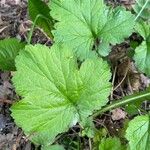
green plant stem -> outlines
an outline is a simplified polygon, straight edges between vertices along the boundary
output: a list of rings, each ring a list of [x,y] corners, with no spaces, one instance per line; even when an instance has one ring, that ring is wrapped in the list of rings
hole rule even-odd
[[[149,1],[150,0],[146,0],[145,4],[143,6],[140,11],[136,17],[134,21],[136,21],[139,17],[145,8],[147,4]]]
[[[28,37],[28,41],[27,39],[28,42],[26,43],[30,44],[33,32],[37,21],[40,16],[40,15],[41,14],[37,15],[30,30]]]
[[[34,29],[38,19],[41,18],[45,19],[46,20],[48,19],[41,14],[38,14],[35,19],[32,26],[28,36],[28,41],[27,39],[28,42],[26,43],[30,44],[31,43],[31,39],[33,34]]]
[[[141,92],[137,94],[132,94],[134,95],[127,96],[121,100],[117,100],[117,101],[111,104],[110,104],[107,106],[98,111],[92,115],[92,117],[96,117],[105,112],[119,107],[130,103],[136,102],[138,100],[144,101],[145,99],[145,98],[149,97],[150,99],[150,91],[143,91],[145,92]]]

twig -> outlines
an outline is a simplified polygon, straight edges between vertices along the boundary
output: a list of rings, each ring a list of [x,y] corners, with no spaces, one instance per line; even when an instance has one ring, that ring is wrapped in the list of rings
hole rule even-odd
[[[114,91],[122,84],[126,77],[128,72],[128,69],[125,73],[125,74],[122,80],[121,81],[113,90]]]
[[[131,84],[129,77],[128,75],[128,83],[131,94],[133,94],[133,90]]]
[[[90,137],[89,140],[89,149],[92,150],[92,143]]]
[[[119,87],[120,87],[123,82],[126,78],[129,70],[129,59],[128,61],[128,65],[123,78],[121,81],[113,90],[114,91]]]
[[[17,150],[17,146],[18,147],[23,134],[23,131],[21,131],[21,132],[18,136],[16,140],[15,144],[13,144],[13,146],[12,150]]]
[[[7,26],[3,27],[1,30],[0,28],[0,33],[1,33],[9,26]]]
[[[116,65],[115,67],[112,80],[112,89],[110,98],[112,101],[113,97],[113,93],[114,89],[113,91],[115,79],[116,75],[117,67]]]

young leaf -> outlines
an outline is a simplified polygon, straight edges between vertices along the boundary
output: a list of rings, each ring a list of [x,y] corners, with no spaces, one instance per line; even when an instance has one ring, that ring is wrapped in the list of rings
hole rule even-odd
[[[40,15],[41,15],[37,20],[36,25],[37,25],[43,29],[51,38],[53,37],[51,31],[53,28],[53,20],[51,16],[50,15],[50,10],[48,6],[47,7],[46,3],[41,0],[29,0],[28,4],[29,14],[29,15],[32,21],[34,22],[37,16]]]
[[[93,122],[93,118],[89,117],[90,118],[85,118],[87,119],[81,122],[80,121],[80,125],[83,129],[81,134],[83,135],[81,136],[86,136],[90,138],[94,138],[96,131],[96,129]]]
[[[103,138],[99,146],[99,150],[125,150],[125,146],[122,146],[120,140],[118,138],[114,137],[115,138],[106,138],[108,139],[104,138]]]
[[[146,73],[149,77],[150,75],[150,41],[149,43],[145,41],[143,41],[142,44],[135,49],[135,53],[134,57],[135,63],[138,68],[141,72]]]
[[[12,106],[12,115],[18,125],[18,126],[22,127],[25,132],[35,143],[44,145],[48,143],[52,143],[56,135],[63,132],[67,131],[69,127],[70,127],[77,123],[77,121],[81,121],[85,119],[92,114],[94,110],[98,110],[107,103],[107,98],[111,90],[111,86],[109,81],[111,77],[110,70],[106,62],[101,59],[87,59],[81,66],[78,70],[77,60],[74,56],[72,51],[66,47],[63,47],[55,45],[50,49],[46,46],[40,45],[33,46],[29,45],[25,49],[16,59],[17,72],[13,79],[16,90],[24,99],[17,103]]]
[[[147,23],[143,21],[139,21],[141,22],[136,23],[135,28],[136,32],[138,32],[143,38],[145,40],[149,37],[150,33],[150,25]]]
[[[127,138],[129,142],[130,150],[149,150],[150,148],[150,116],[148,115],[142,115],[144,116],[139,116],[135,118],[129,123],[129,127],[127,129],[126,134],[126,138]]]
[[[150,75],[150,66],[149,68],[150,64],[150,25],[149,25],[145,23],[139,23],[136,25],[136,29],[141,35],[144,39],[144,40],[140,46],[139,46],[135,49],[135,53],[134,57],[135,63],[138,68],[141,72],[146,73],[149,77]]]
[[[130,12],[126,11],[122,8],[110,9],[103,3],[103,0],[81,0],[83,1],[78,0],[74,1],[75,0],[52,0],[50,3],[52,17],[59,21],[57,22],[55,28],[57,29],[53,31],[54,37],[56,43],[63,42],[73,49],[81,59],[86,59],[89,55],[89,51],[91,51],[93,47],[95,47],[97,51],[98,50],[100,54],[104,56],[108,55],[109,51],[109,43],[114,44],[119,43],[123,41],[125,37],[128,37],[132,32],[133,27],[134,23],[134,17]]]
[[[0,40],[0,69],[4,70],[8,70],[13,71],[15,70],[15,59],[16,57],[20,51],[22,49],[26,46],[25,45],[24,43],[20,43],[20,41],[14,38],[12,38],[8,39]]]

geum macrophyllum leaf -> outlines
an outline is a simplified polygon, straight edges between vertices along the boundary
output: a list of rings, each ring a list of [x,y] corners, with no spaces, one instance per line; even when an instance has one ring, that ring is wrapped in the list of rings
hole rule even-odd
[[[16,69],[15,66],[15,59],[18,54],[19,54],[20,50],[24,49],[25,45],[25,43],[21,43],[18,39],[14,38],[10,38],[8,39],[0,40],[0,69],[6,71],[6,70],[9,71],[14,71]]]
[[[148,113],[147,115],[139,116],[135,118],[129,123],[129,127],[127,129],[126,134],[126,138],[127,138],[129,142],[130,150],[150,150],[150,117]]]
[[[134,24],[134,16],[129,12],[120,7],[113,9],[111,9],[104,4],[102,0],[65,0],[52,0],[49,2],[49,6],[51,9],[51,14],[54,19],[58,20],[58,23],[56,23],[55,28],[56,30],[53,31],[54,37],[55,42],[57,43],[61,42],[66,44],[74,50],[77,54],[80,59],[84,59],[90,56],[93,48],[97,50],[103,56],[108,55],[109,51],[109,45],[110,43],[114,45],[117,43],[121,43],[124,39],[129,36],[132,32]]]
[[[115,137],[114,138],[108,137],[110,138],[103,138],[101,141],[100,145],[99,146],[99,150],[125,150],[126,149],[125,146],[122,145],[119,138]]]
[[[144,41],[135,49],[135,53],[134,57],[135,63],[138,68],[141,72],[146,73],[146,75],[150,76],[150,25],[146,23],[140,22],[142,23],[138,23],[135,28],[138,33],[139,31],[139,34],[143,37]]]
[[[58,134],[66,131],[75,124],[85,119],[92,114],[94,110],[98,110],[107,103],[107,98],[111,90],[111,85],[109,81],[111,77],[110,70],[106,62],[99,58],[95,59],[88,59],[82,63],[80,69],[78,68],[77,59],[73,53],[70,49],[55,45],[50,49],[46,46],[40,45],[33,46],[29,45],[25,49],[16,59],[16,63],[17,71],[13,79],[14,84],[18,93],[24,98],[19,102],[13,105],[11,109],[13,117],[18,126],[22,127],[26,134],[31,138],[34,143],[44,145],[48,143],[52,143]]]

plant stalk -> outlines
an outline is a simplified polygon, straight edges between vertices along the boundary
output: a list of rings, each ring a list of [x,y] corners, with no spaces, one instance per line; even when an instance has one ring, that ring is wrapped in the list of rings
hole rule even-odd
[[[136,17],[134,21],[136,21],[139,17],[145,8],[149,1],[150,0],[146,0],[145,4],[143,6],[140,11]]]
[[[34,29],[39,18],[43,18],[43,19],[47,20],[47,18],[41,14],[38,14],[35,19],[32,26],[28,36],[28,41],[27,39],[28,42],[26,43],[30,44],[31,43],[31,39],[33,34]]]
[[[145,99],[145,98],[149,97],[150,99],[150,91],[143,91],[145,92],[141,92],[137,94],[135,94],[128,96],[124,97],[122,100],[118,100],[115,102],[111,104],[110,104],[107,106],[98,111],[92,115],[92,117],[96,117],[105,112],[119,107],[130,103],[136,102],[138,100],[144,101]]]
[[[29,33],[28,38],[28,42],[26,43],[30,44],[31,42],[31,40],[35,26],[37,21],[41,15],[39,14],[38,14],[35,19]]]

